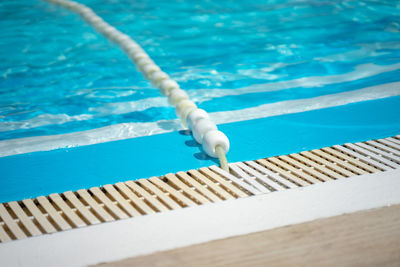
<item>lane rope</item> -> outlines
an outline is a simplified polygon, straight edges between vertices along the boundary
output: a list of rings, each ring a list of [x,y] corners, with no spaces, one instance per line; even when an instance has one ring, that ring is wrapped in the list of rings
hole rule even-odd
[[[146,79],[148,79],[153,85],[159,89],[161,94],[167,97],[170,104],[175,107],[176,114],[181,120],[183,126],[190,129],[195,140],[202,145],[203,149],[210,157],[219,158],[221,168],[229,172],[229,169],[226,157],[230,147],[230,143],[228,138],[223,132],[219,131],[216,125],[209,117],[208,113],[202,109],[199,109],[195,103],[189,99],[188,93],[181,89],[177,82],[170,78],[150,57],[141,46],[128,36],[106,22],[90,8],[77,2],[66,0],[45,0],[51,3],[64,7],[78,14],[90,25],[109,40],[119,45],[133,62]]]

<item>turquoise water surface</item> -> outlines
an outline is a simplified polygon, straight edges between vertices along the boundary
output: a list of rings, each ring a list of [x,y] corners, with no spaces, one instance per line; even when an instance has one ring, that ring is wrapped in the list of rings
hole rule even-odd
[[[83,0],[106,21],[131,37],[143,46],[156,63],[185,89],[200,108],[207,110],[230,140],[232,146],[227,158],[232,162],[292,153],[349,142],[356,142],[396,135],[400,131],[400,3],[395,1],[163,1]],[[0,202],[8,201],[153,176],[216,164],[215,160],[209,158],[175,120],[175,113],[164,97],[145,80],[122,51],[115,45],[96,32],[77,15],[60,7],[38,0],[7,1],[0,1],[0,159]]]
[[[81,2],[89,6],[109,23],[130,36],[143,46],[157,64],[190,93],[199,106],[210,112],[237,110],[290,100],[296,100],[349,91],[400,80],[400,53],[400,5],[398,1],[162,1],[110,1],[86,0]],[[18,1],[1,1],[0,6],[0,122],[0,140],[76,132],[123,123],[150,122],[175,119],[174,111],[151,85],[145,80],[119,48],[96,32],[77,15],[67,10],[40,0],[22,0]],[[238,89],[237,95],[222,92]]]

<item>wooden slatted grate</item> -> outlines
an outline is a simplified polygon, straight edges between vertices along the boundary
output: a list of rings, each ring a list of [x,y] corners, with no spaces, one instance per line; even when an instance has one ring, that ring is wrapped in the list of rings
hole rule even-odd
[[[352,176],[384,171],[400,167],[400,136],[359,143],[340,145],[293,154],[230,164],[231,173],[226,172],[216,166],[172,174],[133,181],[121,182],[116,184],[64,193],[5,203],[0,203],[0,242],[4,242],[102,223],[160,212],[250,196],[284,190]]]

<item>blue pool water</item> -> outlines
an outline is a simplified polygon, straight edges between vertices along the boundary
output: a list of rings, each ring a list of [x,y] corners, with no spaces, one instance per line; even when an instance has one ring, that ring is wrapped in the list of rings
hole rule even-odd
[[[396,1],[165,1],[81,0],[106,21],[140,43],[159,66],[185,89],[200,108],[207,110],[231,140],[232,148],[228,156],[231,161],[242,161],[341,143],[359,141],[398,134],[400,130],[400,3]],[[0,202],[156,175],[214,164],[189,137],[179,133],[174,111],[163,97],[137,71],[126,55],[115,45],[96,32],[77,15],[60,7],[38,0],[0,1],[0,171]]]
[[[398,1],[203,1],[133,1],[102,1],[86,0],[81,2],[88,5],[108,22],[138,41],[161,67],[185,89],[189,91],[200,106],[210,112],[236,110],[283,101],[308,98],[354,90],[366,87],[400,80],[400,53],[400,10]],[[174,119],[174,111],[151,85],[136,71],[134,66],[118,47],[97,33],[76,14],[40,0],[23,0],[19,1],[0,1],[0,23],[2,30],[0,34],[0,140],[76,132],[122,123],[151,122]],[[244,89],[237,95],[224,95],[216,97],[217,90]],[[249,89],[266,84],[268,88],[249,93]],[[320,78],[329,78],[326,83],[319,82]],[[333,75],[338,75],[337,79],[329,80]],[[293,82],[286,85],[284,81]]]

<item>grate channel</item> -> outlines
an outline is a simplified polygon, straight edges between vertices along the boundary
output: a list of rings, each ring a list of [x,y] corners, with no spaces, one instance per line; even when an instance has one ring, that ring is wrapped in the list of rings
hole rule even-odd
[[[5,242],[87,226],[107,222],[150,214],[239,198],[285,190],[363,174],[380,172],[400,167],[400,136],[386,138],[359,143],[350,143],[287,155],[230,164],[231,174],[216,166],[172,174],[133,181],[121,182],[88,189],[82,189],[75,192],[69,191],[62,193],[0,204],[0,242]]]

